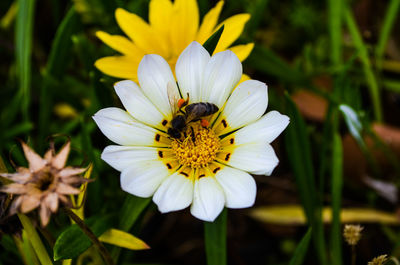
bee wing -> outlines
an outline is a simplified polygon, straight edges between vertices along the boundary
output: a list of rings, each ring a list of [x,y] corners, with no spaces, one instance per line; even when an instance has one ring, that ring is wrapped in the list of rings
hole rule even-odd
[[[173,115],[175,115],[177,113],[178,109],[178,102],[180,98],[178,91],[176,87],[172,82],[168,82],[167,87],[167,91],[168,99],[169,101],[172,114]]]
[[[205,111],[205,105],[200,103],[194,103],[196,104],[192,104],[186,107],[186,122],[188,123],[194,120],[201,118]]]

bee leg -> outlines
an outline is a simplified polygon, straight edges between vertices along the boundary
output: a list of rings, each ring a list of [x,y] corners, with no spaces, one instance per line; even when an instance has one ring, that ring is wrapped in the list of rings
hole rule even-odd
[[[194,130],[192,126],[190,126],[192,134],[192,140],[194,144],[195,142],[195,135]]]

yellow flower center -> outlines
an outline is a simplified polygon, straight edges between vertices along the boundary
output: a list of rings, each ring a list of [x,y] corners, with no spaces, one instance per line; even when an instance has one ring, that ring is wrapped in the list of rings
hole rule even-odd
[[[193,168],[201,168],[206,166],[215,159],[220,146],[219,138],[215,135],[213,131],[208,128],[202,127],[199,122],[191,123],[182,131],[182,135],[180,139],[174,140],[171,144],[172,149],[181,164]]]

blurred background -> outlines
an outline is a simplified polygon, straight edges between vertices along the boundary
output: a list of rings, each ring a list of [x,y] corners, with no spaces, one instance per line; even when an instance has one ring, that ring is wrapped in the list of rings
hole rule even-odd
[[[269,91],[269,110],[275,109],[291,117],[291,125],[273,144],[280,161],[272,176],[256,176],[258,192],[255,206],[250,209],[228,210],[228,264],[288,264],[304,234],[312,226],[312,236],[304,264],[351,264],[352,251],[343,238],[343,223],[363,224],[362,238],[355,248],[358,264],[365,264],[374,257],[384,254],[400,257],[400,244],[398,188],[400,181],[400,37],[399,0],[358,0],[352,1],[336,0],[227,0],[218,22],[237,13],[250,13],[251,17],[236,44],[255,42],[255,47],[244,64],[244,72],[254,79],[267,83]],[[1,0],[0,5],[0,129],[0,153],[6,168],[13,173],[13,165],[27,165],[17,139],[25,140],[42,155],[48,147],[48,136],[60,133],[59,146],[65,141],[64,135],[71,138],[73,148],[69,164],[80,166],[92,162],[94,182],[90,183],[84,212],[87,217],[117,214],[115,221],[119,223],[123,215],[118,214],[128,195],[120,189],[119,174],[100,159],[100,153],[109,142],[96,127],[91,117],[99,109],[111,106],[122,106],[113,89],[114,79],[103,74],[94,67],[95,59],[117,53],[95,37],[96,30],[123,35],[114,18],[115,8],[121,7],[142,17],[147,21],[149,0],[93,0],[54,1],[49,0]],[[138,252],[122,250],[120,254],[120,264],[206,264],[202,222],[191,216],[188,209],[178,212],[161,215],[151,203],[140,215],[130,231],[145,241],[152,249]],[[6,233],[1,238],[0,264],[24,264],[10,238]],[[53,217],[48,229],[54,237],[47,238],[50,245],[69,223],[68,217],[61,213]],[[198,0],[201,18],[217,1]]]

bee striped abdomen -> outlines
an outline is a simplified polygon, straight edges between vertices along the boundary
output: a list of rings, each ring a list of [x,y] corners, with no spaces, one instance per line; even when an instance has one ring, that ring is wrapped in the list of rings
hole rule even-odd
[[[193,115],[197,117],[207,116],[212,114],[216,113],[219,109],[215,104],[207,102],[201,102],[197,103],[193,103],[187,106],[185,110],[188,116],[189,115]]]

